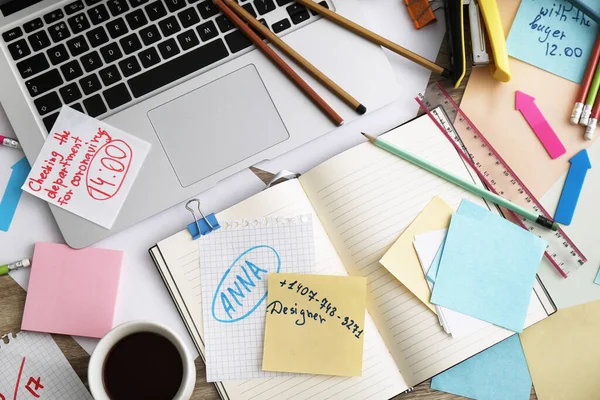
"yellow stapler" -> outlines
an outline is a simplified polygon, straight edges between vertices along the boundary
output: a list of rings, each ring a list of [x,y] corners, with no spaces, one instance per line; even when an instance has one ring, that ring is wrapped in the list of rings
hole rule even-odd
[[[459,86],[466,73],[465,26],[465,7],[467,9],[471,34],[472,54],[472,62],[474,66],[489,65],[491,75],[498,81],[505,82],[510,80],[509,64],[504,33],[496,0],[445,0],[445,10],[450,42],[450,57],[452,76],[455,87]]]

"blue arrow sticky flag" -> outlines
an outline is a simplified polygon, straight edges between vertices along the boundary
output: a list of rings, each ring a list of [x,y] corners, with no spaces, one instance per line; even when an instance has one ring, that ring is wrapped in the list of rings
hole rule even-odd
[[[586,149],[582,150],[569,160],[571,164],[554,217],[555,221],[568,226],[571,222],[583,185],[587,171],[592,167]]]
[[[11,167],[12,171],[11,175],[0,204],[0,231],[7,232],[9,228],[17,208],[22,192],[21,188],[25,181],[31,169],[27,159],[24,157]]]

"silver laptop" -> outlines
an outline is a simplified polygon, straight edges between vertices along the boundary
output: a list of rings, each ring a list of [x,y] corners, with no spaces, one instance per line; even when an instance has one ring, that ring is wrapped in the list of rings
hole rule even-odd
[[[62,105],[68,105],[150,142],[152,149],[112,229],[108,230],[61,209],[50,206],[67,244],[76,248],[87,246],[209,188],[227,177],[260,161],[273,158],[333,130],[335,126],[219,12],[211,0],[0,0],[0,26],[2,55],[0,59],[0,101],[32,165]],[[395,96],[395,77],[381,49],[330,23],[290,0],[239,0],[240,4],[294,48],[371,110],[390,102]],[[357,0],[325,0],[320,3],[351,19],[361,21]],[[348,122],[359,116],[313,80],[305,78]]]

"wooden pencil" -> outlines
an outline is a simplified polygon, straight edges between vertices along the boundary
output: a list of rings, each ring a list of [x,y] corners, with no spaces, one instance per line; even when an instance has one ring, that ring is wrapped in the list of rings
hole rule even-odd
[[[282,51],[301,67],[335,95],[360,114],[366,113],[366,107],[348,93],[292,48],[255,18],[247,11],[233,0],[221,0],[227,5],[252,27]]]
[[[221,0],[213,0],[214,3],[226,17],[230,19],[242,32],[252,42],[299,88],[338,126],[342,125],[344,121],[341,116],[336,113],[298,74],[276,53],[245,23],[238,17],[236,13]]]
[[[594,76],[600,57],[600,33],[598,33],[594,46],[592,50],[588,64],[577,95],[576,101],[571,114],[570,122],[575,125],[579,124],[580,120],[585,104],[584,104]]]
[[[354,33],[371,42],[386,48],[424,67],[447,78],[451,78],[451,74],[448,70],[421,56],[389,40],[326,8],[311,0],[296,0],[297,2],[318,13],[329,20]]]

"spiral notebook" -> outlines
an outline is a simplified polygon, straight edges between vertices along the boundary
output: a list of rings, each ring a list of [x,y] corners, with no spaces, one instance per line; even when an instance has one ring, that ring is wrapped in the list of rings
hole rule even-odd
[[[485,206],[484,202],[459,188],[366,142],[323,163],[296,180],[291,180],[268,189],[216,215],[218,221],[228,221],[252,217],[289,216],[312,213],[317,273],[337,274],[368,277],[367,308],[362,376],[349,378],[305,375],[295,375],[274,378],[216,382],[222,399],[345,399],[388,399],[511,336],[513,332],[491,325],[456,340],[442,330],[436,315],[397,281],[378,261],[415,217],[434,196],[440,196],[455,209],[464,197]],[[200,286],[195,278],[200,272],[198,245],[188,230],[184,230],[158,243],[150,252],[201,355],[205,355]],[[422,116],[385,134],[386,140],[432,161],[455,174],[475,182],[474,176],[451,145],[429,118]],[[556,311],[539,279],[534,286],[535,294],[528,310],[526,325],[534,324]]]

